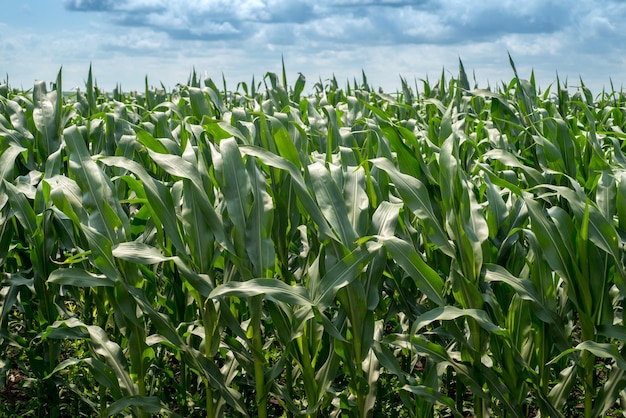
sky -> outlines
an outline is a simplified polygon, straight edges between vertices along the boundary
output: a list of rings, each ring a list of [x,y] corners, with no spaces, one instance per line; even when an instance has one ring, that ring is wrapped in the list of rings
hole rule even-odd
[[[457,76],[460,58],[472,83],[474,79],[481,88],[511,81],[514,75],[509,63],[508,54],[513,58],[520,77],[528,79],[532,70],[542,91],[555,82],[557,75],[573,89],[580,85],[580,78],[596,95],[612,84],[618,89],[626,84],[626,0],[412,0],[195,0],[0,0],[0,83],[8,81],[15,88],[31,88],[35,80],[53,81],[62,67],[64,90],[84,89],[90,65],[99,88],[110,91],[119,83],[124,91],[143,90],[146,75],[151,86],[163,85],[169,90],[187,81],[192,70],[212,78],[221,86],[223,74],[229,89],[235,89],[238,82],[260,81],[267,72],[281,73],[281,56],[285,63],[289,84],[294,83],[299,72],[305,75],[309,89],[320,79],[324,82],[335,76],[341,85],[354,80],[361,81],[363,71],[370,85],[391,93],[401,88],[400,76],[420,87],[422,79],[437,80],[443,72],[449,77]]]

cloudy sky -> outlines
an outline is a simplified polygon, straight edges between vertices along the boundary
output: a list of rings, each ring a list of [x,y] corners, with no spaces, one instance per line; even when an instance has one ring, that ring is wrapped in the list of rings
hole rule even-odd
[[[267,72],[280,72],[282,54],[291,83],[299,72],[305,74],[309,88],[319,79],[326,80],[334,74],[340,82],[361,78],[362,69],[371,84],[393,93],[400,85],[400,75],[412,82],[424,78],[437,79],[443,71],[456,76],[460,57],[471,79],[473,71],[480,87],[510,80],[513,74],[508,62],[507,51],[512,55],[521,77],[528,78],[532,68],[542,89],[555,81],[557,72],[571,87],[579,84],[579,77],[597,94],[612,79],[616,88],[626,84],[626,1],[622,0],[515,0],[195,0],[0,0],[0,83],[8,77],[11,86],[29,88],[37,78],[53,82],[59,69],[63,67],[64,90],[84,86],[90,62],[99,87],[109,91],[119,82],[125,91],[142,88],[146,74],[151,85],[164,84],[168,89],[186,81],[192,69],[221,81],[222,73],[232,89],[241,81],[251,82],[253,74],[258,81]]]

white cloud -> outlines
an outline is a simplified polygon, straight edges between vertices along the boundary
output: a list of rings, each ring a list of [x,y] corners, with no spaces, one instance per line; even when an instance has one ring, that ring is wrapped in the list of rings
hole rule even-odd
[[[178,0],[127,0],[111,1],[65,0],[67,10],[98,10],[97,14],[71,13],[83,22],[93,20],[89,29],[65,30],[61,24],[56,32],[43,35],[35,30],[26,34],[7,23],[0,30],[0,54],[21,57],[5,67],[16,77],[52,79],[62,64],[67,78],[74,77],[67,85],[82,85],[90,62],[94,62],[94,73],[103,87],[112,88],[118,81],[128,87],[141,85],[145,73],[156,83],[161,80],[170,86],[185,81],[192,67],[210,72],[220,78],[222,72],[233,85],[242,80],[249,81],[254,73],[259,80],[266,71],[280,71],[280,56],[284,56],[288,71],[303,72],[312,86],[318,77],[329,78],[334,72],[340,80],[359,78],[363,68],[372,83],[392,90],[399,85],[399,74],[409,79],[427,77],[438,78],[443,68],[455,75],[460,57],[469,73],[474,69],[479,82],[507,80],[512,77],[507,52],[511,53],[521,74],[528,76],[532,67],[541,85],[549,84],[558,74],[594,79],[587,84],[600,86],[611,78],[626,80],[624,35],[619,24],[626,16],[626,2],[604,1],[601,8],[594,0],[567,2],[552,0],[531,0],[521,3],[510,0],[487,0],[480,2],[461,0],[369,0],[317,0],[243,0],[235,6],[225,0],[201,0],[194,2]]]

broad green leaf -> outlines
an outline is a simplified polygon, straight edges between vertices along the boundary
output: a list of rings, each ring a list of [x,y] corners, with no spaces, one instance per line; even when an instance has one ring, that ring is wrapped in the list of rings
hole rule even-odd
[[[579,351],[586,350],[590,352],[596,357],[613,360],[616,366],[622,370],[626,370],[626,361],[616,345],[609,343],[600,343],[593,341],[583,341],[575,347],[567,351]],[[568,354],[566,351],[555,358],[553,362],[562,357]]]
[[[153,161],[154,161],[167,172],[172,175],[189,179],[198,185],[202,184],[197,167],[180,156],[176,155],[166,154],[161,153],[150,150],[148,152]]]
[[[241,282],[236,282],[232,281],[221,285],[215,288],[208,297],[215,298],[221,296],[227,296],[250,297],[262,295],[274,301],[287,303],[298,306],[311,306],[311,301],[305,288],[298,285],[289,285],[277,279],[254,279]]]
[[[454,247],[449,241],[440,223],[433,210],[431,203],[431,199],[425,186],[417,179],[399,172],[387,158],[377,158],[370,161],[377,167],[385,171],[391,179],[393,184],[398,190],[407,207],[424,223],[427,229],[426,234],[430,240],[438,246],[443,252],[451,257],[454,257]]]
[[[251,189],[253,200],[250,215],[247,221],[246,236],[246,251],[249,258],[254,267],[253,274],[257,277],[267,276],[273,274],[270,270],[274,268],[276,256],[274,244],[271,238],[272,226],[274,218],[274,203],[270,195],[266,190],[266,184],[261,172],[257,167],[254,159],[250,158],[247,163],[247,171],[250,181]]]
[[[38,227],[37,222],[36,215],[32,207],[23,193],[20,193],[15,186],[3,179],[2,180],[3,186],[7,193],[12,208],[14,208],[15,216],[20,222],[23,228],[25,228],[26,233],[33,237],[36,233]]]
[[[168,150],[164,145],[153,137],[150,133],[143,129],[137,128],[135,131],[137,141],[148,149],[154,152],[163,154],[167,154]]]
[[[140,396],[136,395],[134,396],[127,396],[117,400],[108,406],[106,413],[110,416],[113,416],[123,412],[128,408],[136,409],[137,408],[141,411],[154,414],[161,412],[164,410],[160,402],[158,397],[154,396],[146,397],[148,396]]]
[[[480,398],[487,400],[488,396],[482,388],[480,383],[478,383],[478,376],[472,373],[466,365],[452,359],[450,355],[455,355],[459,353],[449,353],[443,346],[427,340],[420,335],[392,334],[387,336],[383,339],[383,343],[396,347],[409,348],[418,354],[432,358],[436,363],[445,366],[450,365],[457,374],[463,376],[464,382],[473,393]]]
[[[306,212],[315,222],[323,235],[332,239],[337,239],[336,235],[331,228],[321,211],[318,205],[311,196],[302,175],[298,170],[295,165],[287,160],[261,148],[246,146],[240,146],[239,148],[242,153],[256,157],[264,164],[287,171],[290,175],[293,181],[297,195],[303,206]]]
[[[122,395],[119,382],[112,369],[105,363],[97,359],[90,357],[81,359],[73,358],[67,359],[59,363],[50,374],[45,377],[50,378],[55,374],[68,368],[75,365],[86,364],[91,370],[96,381],[101,385],[110,391],[111,395],[114,399],[121,398]]]
[[[288,131],[283,127],[274,132],[274,139],[276,147],[279,152],[280,156],[293,163],[298,169],[301,165],[300,157],[297,149]]]
[[[163,229],[168,238],[179,252],[185,253],[185,246],[180,236],[174,204],[169,190],[159,181],[152,178],[141,165],[134,161],[121,157],[105,157],[99,160],[105,164],[125,169],[131,172],[138,177],[144,190],[149,203],[149,208],[153,217],[158,221],[154,222]]]
[[[463,415],[456,409],[455,405],[454,400],[447,396],[431,388],[421,385],[416,386],[408,385],[404,385],[401,389],[412,393],[416,395],[421,399],[424,399],[433,404],[438,403],[448,408],[454,417],[463,417]]]
[[[115,197],[113,184],[92,159],[85,144],[83,137],[76,126],[70,126],[64,130],[63,136],[70,154],[70,168],[76,177],[76,181],[83,191],[82,200],[84,206],[90,213],[89,225],[104,235],[112,242],[123,241],[129,228],[128,219],[119,202]]]
[[[408,243],[394,236],[384,237],[379,236],[378,239],[384,246],[398,264],[414,281],[419,289],[431,300],[438,305],[441,306],[445,304],[443,297],[443,281],[439,275],[425,262],[420,254]]]
[[[60,107],[58,103],[61,99],[59,90],[48,93],[46,89],[46,83],[43,81],[36,81],[33,91],[33,102],[34,106],[33,113],[33,119],[36,128],[42,138],[43,152],[46,157],[56,151],[60,144],[59,129],[60,115],[57,117],[60,112]]]
[[[47,157],[45,165],[45,171],[44,175],[46,179],[47,178],[60,175],[64,169],[63,164],[63,158],[65,157],[64,146],[62,142],[58,149]]]
[[[361,364],[367,355],[372,342],[372,336],[367,327],[373,325],[371,313],[367,311],[367,303],[365,290],[360,280],[355,280],[338,291],[337,297],[346,315],[350,322],[350,328],[352,335],[351,345],[353,346],[352,356],[353,354],[355,364]],[[369,333],[370,338],[366,338]]]
[[[547,323],[550,323],[554,321],[552,314],[543,304],[532,281],[514,276],[504,268],[502,266],[491,264],[485,264],[484,266],[485,282],[502,282],[507,284],[513,288],[518,296],[533,303],[533,309],[538,318]]]
[[[98,231],[91,227],[82,224],[82,232],[86,238],[90,249],[93,255],[95,266],[104,274],[112,280],[116,281],[121,278],[121,274],[118,268],[112,253],[112,247],[114,244]]]
[[[568,188],[563,186],[543,185],[548,189],[552,190],[567,200],[571,207],[577,220],[582,224],[585,217],[588,217],[588,235],[590,240],[598,247],[612,256],[614,260],[621,260],[621,254],[619,247],[620,239],[614,226],[612,220],[607,219],[600,211],[600,210],[587,199],[584,192],[575,180],[571,179],[572,187]],[[618,262],[616,265],[619,275],[622,279],[626,278],[626,273],[622,264]]]
[[[403,205],[399,203],[391,203],[384,200],[376,209],[376,210],[372,216],[371,225],[372,230],[369,232],[373,235],[377,235],[384,238],[390,237],[394,235],[398,221],[399,213]]]
[[[87,332],[89,336],[89,340],[95,353],[99,356],[106,365],[112,369],[119,383],[120,389],[125,396],[137,395],[137,387],[132,381],[129,373],[126,359],[119,345],[109,339],[105,331],[100,327],[91,325],[87,325],[75,318],[58,321],[51,327],[56,328],[66,327],[69,328],[79,328]]]
[[[504,164],[509,167],[518,168],[525,174],[528,180],[532,180],[531,186],[532,185],[545,183],[545,179],[539,170],[531,165],[524,164],[513,154],[505,150],[495,148],[487,151],[482,156],[483,159],[494,159]]]
[[[214,234],[207,221],[196,197],[196,190],[189,181],[184,181],[182,195],[182,207],[180,216],[182,225],[181,236],[186,238],[185,241],[189,248],[189,254],[194,263],[200,271],[209,271],[214,256],[213,251],[216,246]]]
[[[319,281],[314,281],[309,284],[309,290],[312,298],[313,304],[317,306],[321,312],[327,309],[332,303],[339,289],[343,288],[353,281],[358,279],[367,263],[372,258],[377,247],[370,245],[366,248],[358,247],[330,268]]]
[[[342,244],[347,248],[353,249],[358,237],[350,221],[342,193],[325,166],[318,162],[309,166],[309,171],[315,196],[321,210],[328,222],[339,237]]]
[[[488,216],[487,221],[490,227],[493,223],[493,232],[489,235],[495,235],[500,228],[504,224],[509,212],[497,186],[492,183],[487,175],[485,178],[485,182],[488,206],[487,207],[488,212],[492,217],[491,224]]]
[[[146,299],[144,292],[137,288],[124,285],[127,292],[131,295],[143,312],[149,316],[155,328],[163,338],[159,340],[170,347],[181,351],[184,355],[185,362],[205,377],[210,382],[212,387],[218,390],[227,403],[244,416],[248,416],[241,400],[241,395],[233,389],[225,384],[223,377],[219,369],[215,363],[196,350],[184,343],[182,339],[164,314],[156,311]],[[225,305],[225,310],[229,310]]]
[[[412,334],[417,334],[419,330],[435,321],[448,321],[456,319],[463,316],[472,318],[484,329],[491,333],[501,335],[507,335],[508,331],[494,324],[483,310],[471,309],[462,309],[449,305],[435,308],[419,316],[416,320],[412,328]]]
[[[568,244],[563,241],[561,234],[554,224],[546,215],[539,203],[531,199],[525,199],[532,222],[531,226],[543,251],[543,255],[554,271],[564,278],[568,280],[576,281],[580,274],[577,270],[572,261],[572,252],[568,250]]]
[[[365,360],[364,358],[362,369],[365,373],[367,381],[367,387],[368,391],[365,402],[364,412],[369,413],[374,410],[378,396],[379,387],[378,383],[381,371],[380,364],[374,352],[371,348],[375,340],[381,341],[383,330],[383,321],[379,320],[374,324],[373,335],[367,334],[364,339],[368,350],[364,354]],[[370,336],[373,338],[366,338]]]
[[[155,264],[174,259],[170,257],[163,256],[157,248],[137,242],[123,242],[112,247],[112,256],[131,262],[141,264]]]
[[[196,87],[188,87],[189,94],[191,107],[194,115],[198,122],[202,121],[204,116],[212,116],[213,113],[210,108],[206,97],[204,93],[200,88]]]
[[[621,230],[626,230],[626,173],[622,173],[620,177],[619,186],[616,195],[616,208],[618,219],[618,225]]]
[[[16,100],[3,100],[5,114],[8,118],[10,125],[13,129],[9,129],[0,124],[0,132],[9,139],[11,143],[25,147],[27,147],[27,142],[34,142],[34,135],[29,130],[25,109],[24,110]]]
[[[612,368],[609,373],[607,380],[602,386],[598,394],[592,413],[593,416],[604,416],[608,410],[616,404],[616,402],[620,396],[620,392],[622,392],[626,386],[626,370],[618,368]]]
[[[0,157],[0,178],[11,182],[13,181],[13,177],[12,173],[14,168],[15,162],[21,152],[26,151],[26,148],[21,147],[12,143],[11,143],[9,147],[3,151]]]
[[[348,167],[344,175],[343,194],[349,221],[358,236],[363,236],[367,230],[369,213],[368,214],[369,204],[369,199],[366,190],[365,182],[366,184],[365,170],[361,167]]]
[[[240,151],[234,138],[225,138],[220,143],[220,149],[221,159],[216,154],[213,159],[218,180],[218,183],[225,198],[229,217],[231,221],[234,232],[234,242],[237,253],[240,257],[244,256],[246,245],[246,230],[247,220],[250,214],[253,199],[252,188]]]
[[[100,275],[88,272],[79,268],[64,268],[55,270],[48,275],[48,282],[64,285],[79,287],[98,287],[102,286],[107,287],[114,287],[114,282],[104,275]]]

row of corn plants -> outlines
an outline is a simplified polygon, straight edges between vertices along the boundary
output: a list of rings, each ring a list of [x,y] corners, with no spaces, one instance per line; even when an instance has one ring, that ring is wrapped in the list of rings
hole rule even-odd
[[[461,62],[458,77],[402,84],[398,91],[389,95],[371,88],[365,76],[340,87],[336,79],[316,82],[306,94],[304,75],[289,86],[285,71],[229,89],[225,80],[200,79],[196,74],[170,92],[147,85],[144,92],[100,91],[89,70],[84,92],[63,93],[61,71],[53,84],[38,82],[27,92],[0,85],[0,408],[1,416],[285,416],[331,417],[534,416],[618,416],[626,406],[626,329],[622,314],[626,284],[626,95],[616,89],[593,96],[581,79],[573,89],[559,79],[541,93],[533,77],[520,79],[512,61],[513,80],[486,89],[471,85]]]

